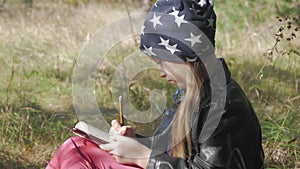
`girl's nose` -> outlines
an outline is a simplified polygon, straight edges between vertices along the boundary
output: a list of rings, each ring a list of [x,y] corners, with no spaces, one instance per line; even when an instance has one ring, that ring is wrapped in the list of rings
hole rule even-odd
[[[164,71],[160,70],[160,76],[161,78],[165,78],[166,77],[166,73]]]

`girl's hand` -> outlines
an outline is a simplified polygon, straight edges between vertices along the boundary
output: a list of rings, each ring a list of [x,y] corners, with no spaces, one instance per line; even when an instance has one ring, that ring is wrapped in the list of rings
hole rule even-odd
[[[111,125],[113,126],[110,129],[109,134],[112,135],[116,133],[124,136],[130,137],[134,137],[134,138],[136,137],[134,132],[132,128],[129,126],[121,126],[119,122],[116,120],[112,120]]]
[[[111,136],[111,138],[112,142],[105,144],[101,144],[100,147],[101,149],[106,151],[110,153],[115,158],[118,163],[125,164],[134,164],[139,166],[143,168],[146,168],[150,156],[151,150],[134,139],[117,134],[115,134]]]

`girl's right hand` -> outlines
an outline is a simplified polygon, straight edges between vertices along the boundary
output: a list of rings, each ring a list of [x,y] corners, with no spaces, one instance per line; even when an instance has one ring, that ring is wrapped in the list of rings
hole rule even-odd
[[[111,125],[113,126],[110,129],[109,133],[110,135],[117,134],[118,134],[129,137],[136,137],[133,130],[130,126],[121,126],[119,122],[116,120],[112,120]]]

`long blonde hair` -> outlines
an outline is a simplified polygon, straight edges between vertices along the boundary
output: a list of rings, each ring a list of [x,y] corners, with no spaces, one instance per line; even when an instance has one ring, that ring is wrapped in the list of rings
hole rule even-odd
[[[177,157],[184,158],[182,159],[190,160],[192,153],[192,145],[190,131],[191,127],[190,116],[192,112],[198,112],[200,104],[201,98],[205,95],[207,91],[209,86],[204,82],[208,79],[208,75],[204,65],[199,58],[196,62],[187,63],[191,70],[191,74],[187,79],[187,84],[186,93],[184,98],[181,102],[178,108],[175,116],[173,125],[172,130],[172,139],[173,143],[172,156]]]

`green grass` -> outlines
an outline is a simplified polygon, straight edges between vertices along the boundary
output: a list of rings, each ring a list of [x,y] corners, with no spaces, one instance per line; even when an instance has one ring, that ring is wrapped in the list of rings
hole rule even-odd
[[[300,127],[299,120],[300,116],[299,97],[300,92],[296,87],[299,80],[299,74],[300,76],[299,68],[287,71],[278,67],[274,67],[269,65],[264,67],[264,75],[261,79],[257,78],[257,74],[264,65],[251,61],[246,62],[248,63],[235,64],[233,70],[233,75],[245,90],[255,109],[259,117],[263,132],[263,140],[266,158],[266,164],[268,167],[281,168],[298,168],[294,166],[299,166],[300,151],[300,142],[299,137],[300,133],[299,128]]]
[[[127,14],[125,4],[91,3],[83,5],[67,5],[74,3],[69,0],[67,4],[59,5],[53,2],[41,1],[34,1],[33,8],[29,8],[20,2],[11,0],[7,2],[0,14],[0,108],[0,168],[44,168],[57,148],[70,134],[68,130],[76,121],[72,100],[72,75],[77,56],[87,36],[91,35],[106,23]],[[282,25],[286,25],[285,17],[289,15],[297,15],[297,8],[299,4],[296,0],[282,1],[238,1],[228,0],[216,3],[216,12],[218,16],[217,43],[217,54],[226,58],[233,76],[245,91],[256,111],[262,126],[267,168],[300,168],[300,134],[299,129],[300,113],[300,87],[300,58],[299,54],[290,52],[294,50],[299,51],[299,31],[295,33],[298,37],[289,42],[285,39],[291,35],[291,30],[284,29],[284,36],[278,44],[278,52],[269,53],[276,41],[275,34]],[[117,117],[112,100],[109,85],[111,81],[115,68],[133,49],[127,47],[135,45],[129,42],[120,43],[110,51],[104,67],[99,68],[95,86],[97,100],[104,114],[107,121]],[[133,104],[141,110],[146,110],[150,106],[147,98],[151,90],[164,87],[169,102],[175,88],[161,80],[157,80],[158,73],[152,69],[140,73],[130,87],[130,99],[140,101]],[[150,124],[150,128],[144,124],[130,123],[140,133],[151,133],[157,124],[158,120]],[[137,5],[130,5],[130,12],[140,11]],[[299,20],[293,23],[293,28],[299,26]],[[150,84],[144,79],[156,80]],[[283,22],[278,21],[277,16],[283,18]]]

